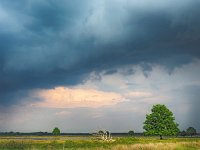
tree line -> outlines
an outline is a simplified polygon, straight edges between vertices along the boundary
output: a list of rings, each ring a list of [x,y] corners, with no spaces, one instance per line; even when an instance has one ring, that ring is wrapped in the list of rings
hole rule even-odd
[[[143,128],[145,131],[144,130],[144,135],[155,136],[159,136],[161,140],[162,138],[163,140],[163,136],[172,136],[172,135],[176,136],[180,135],[181,136],[192,136],[197,134],[196,129],[192,127],[187,128],[187,130],[185,131],[180,131],[178,127],[179,125],[179,124],[175,122],[175,118],[173,115],[172,111],[169,110],[166,106],[161,104],[156,104],[158,105],[153,105],[152,110],[151,108],[151,113],[146,115],[146,119],[143,124],[144,124]],[[104,137],[105,134],[108,135],[110,134],[109,131],[105,131],[100,130],[97,134],[98,134],[103,137]],[[53,130],[52,134],[54,135],[58,135],[60,134],[60,130],[57,127]],[[134,135],[134,131],[132,130],[128,132],[129,137]]]
[[[151,113],[146,115],[146,118],[143,124],[144,124],[143,128],[145,131],[144,130],[144,135],[149,136],[159,136],[161,140],[162,138],[163,140],[163,136],[173,136],[171,135],[178,136],[192,136],[197,135],[197,132],[195,128],[193,127],[188,127],[186,130],[180,131],[178,127],[179,126],[178,123],[175,122],[175,118],[172,112],[166,106],[161,104],[156,104],[158,105],[153,105],[152,110],[151,108]],[[61,134],[63,135],[67,135],[67,133],[61,133],[60,129],[57,127],[55,127],[52,132],[53,133],[43,132],[26,133],[14,132],[0,132],[0,135],[53,135],[57,136]],[[100,131],[96,133],[103,137],[108,136],[110,136],[110,132],[108,131],[104,131],[106,132],[100,130]],[[133,130],[132,130],[127,133],[130,136],[134,136],[135,134]]]

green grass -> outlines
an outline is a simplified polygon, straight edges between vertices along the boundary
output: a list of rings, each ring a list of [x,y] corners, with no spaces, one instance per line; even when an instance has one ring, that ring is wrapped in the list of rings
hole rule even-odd
[[[116,137],[111,141],[104,141],[96,139],[93,137],[86,137],[86,139],[83,138],[85,137],[75,137],[71,138],[66,136],[56,137],[50,136],[52,137],[36,136],[32,137],[27,137],[14,137],[0,137],[0,150],[60,150],[67,149],[75,150],[76,149],[111,149],[115,150],[142,149],[166,149],[183,150],[190,149],[188,150],[200,149],[200,138],[169,138],[162,140],[160,140],[156,137]],[[71,140],[65,140],[67,139],[73,139]]]

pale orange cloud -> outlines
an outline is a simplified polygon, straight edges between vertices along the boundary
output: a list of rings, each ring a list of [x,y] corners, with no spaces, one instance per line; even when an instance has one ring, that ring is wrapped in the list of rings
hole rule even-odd
[[[120,94],[112,92],[106,92],[100,91],[93,89],[80,89],[72,88],[60,87],[56,87],[58,88],[47,90],[39,90],[33,93],[33,97],[42,99],[42,101],[31,104],[34,106],[42,107],[61,108],[65,108],[84,107],[98,107],[114,105],[122,101],[124,99],[123,98]]]

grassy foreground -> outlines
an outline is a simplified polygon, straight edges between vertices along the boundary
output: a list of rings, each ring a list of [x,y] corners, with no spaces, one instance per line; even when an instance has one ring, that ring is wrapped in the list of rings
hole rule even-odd
[[[28,137],[22,136],[24,137],[0,137],[0,149],[3,150],[61,150],[66,149],[64,150],[71,149],[71,150],[78,149],[97,149],[104,150],[102,149],[121,150],[137,149],[150,150],[166,150],[170,149],[175,150],[188,150],[200,149],[200,138],[170,138],[162,140],[157,139],[159,138],[147,137],[138,137],[134,138],[126,137],[117,138],[117,137],[112,141],[106,141],[98,140],[92,137],[86,137],[86,139],[83,138],[85,137],[73,137],[73,138],[65,136],[59,137],[48,137],[40,136]]]

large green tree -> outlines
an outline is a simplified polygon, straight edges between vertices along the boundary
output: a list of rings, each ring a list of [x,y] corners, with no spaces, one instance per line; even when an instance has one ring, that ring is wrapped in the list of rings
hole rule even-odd
[[[175,121],[175,116],[174,118],[173,114],[165,105],[157,104],[158,105],[154,105],[151,110],[152,112],[151,114],[147,114],[146,116],[146,120],[145,120],[143,128],[145,129],[144,135],[156,135],[160,136],[160,140],[161,138],[162,140],[163,136],[171,135],[175,135],[179,132],[178,125]]]
[[[53,135],[60,135],[60,129],[57,127],[55,127],[52,132]]]

